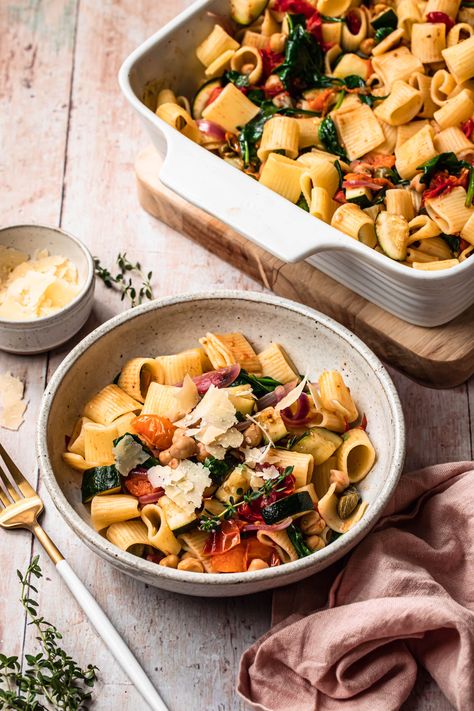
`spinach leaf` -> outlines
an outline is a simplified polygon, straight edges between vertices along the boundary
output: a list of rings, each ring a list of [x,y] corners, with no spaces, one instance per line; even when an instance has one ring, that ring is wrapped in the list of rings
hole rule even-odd
[[[238,462],[235,458],[226,453],[224,460],[219,460],[212,456],[207,457],[204,462],[204,466],[209,469],[209,476],[214,484],[220,485],[233,468],[235,467]]]
[[[474,166],[470,165],[469,170],[469,178],[465,206],[469,208],[472,204],[474,196]]]
[[[450,174],[458,175],[462,168],[471,168],[471,165],[465,161],[457,159],[456,155],[452,152],[446,152],[438,155],[421,165],[417,167],[417,170],[422,170],[424,175],[420,178],[420,182],[428,185],[433,177],[434,173],[438,171],[445,170]]]
[[[336,128],[332,118],[328,116],[321,123],[318,130],[319,138],[326,150],[338,156],[347,162],[348,159],[344,150],[339,143]]]
[[[305,197],[304,196],[302,192],[296,204],[296,205],[302,209],[308,212],[309,212],[309,207]]]
[[[278,386],[282,384],[280,382],[270,377],[258,377],[249,373],[242,368],[237,379],[232,383],[230,387],[233,387],[246,384],[251,386],[254,393],[257,397],[261,397],[266,394],[272,392]]]
[[[301,532],[294,524],[290,524],[286,529],[288,536],[294,547],[297,553],[299,558],[305,557],[313,553],[313,552],[305,543]]]
[[[223,78],[223,85],[231,83],[238,87],[249,87],[249,79],[248,75],[239,73],[238,71],[233,70],[229,70],[224,73]]]
[[[338,189],[339,191],[342,187],[342,185],[344,178],[344,176],[339,160],[334,161],[334,165],[338,173],[339,178],[339,182]]]
[[[375,43],[378,44],[393,32],[393,29],[390,27],[380,27],[380,28],[376,30],[374,37]]]
[[[460,237],[452,235],[442,234],[441,237],[447,244],[451,250],[455,253],[458,253],[460,249]]]
[[[267,100],[264,91],[260,89],[253,88],[248,91],[247,96],[248,99],[258,106],[261,106]]]
[[[320,76],[323,64],[323,53],[316,39],[310,33],[305,30],[305,16],[293,15],[288,15],[290,30],[285,51],[285,61],[274,72],[279,75],[284,86],[290,93],[313,86],[315,78]]]

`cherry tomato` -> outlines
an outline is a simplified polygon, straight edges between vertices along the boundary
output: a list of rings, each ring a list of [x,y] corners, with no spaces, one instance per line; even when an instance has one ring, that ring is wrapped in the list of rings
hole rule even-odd
[[[240,531],[246,524],[235,519],[224,520],[217,530],[212,532],[206,542],[204,549],[204,554],[212,556],[222,554],[239,545],[240,541]]]
[[[168,449],[171,445],[173,436],[176,428],[168,418],[157,415],[140,415],[133,420],[131,424],[134,429],[145,442],[149,446],[155,449],[162,450]]]

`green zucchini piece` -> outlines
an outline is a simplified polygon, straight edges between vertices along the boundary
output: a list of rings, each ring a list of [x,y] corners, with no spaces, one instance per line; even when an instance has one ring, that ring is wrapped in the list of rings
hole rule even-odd
[[[82,495],[82,502],[87,503],[91,501],[94,496],[116,493],[119,493],[121,489],[121,481],[119,473],[114,465],[108,466],[98,466],[84,471],[82,481],[82,485],[81,489]]]
[[[231,17],[236,23],[242,26],[246,26],[252,24],[263,12],[268,4],[268,0],[231,0]]]
[[[195,513],[188,514],[178,507],[175,502],[166,496],[162,496],[159,500],[159,506],[164,510],[169,528],[177,535],[185,530],[198,519]]]
[[[331,457],[336,450],[342,443],[342,438],[338,435],[324,428],[313,428],[291,448],[294,451],[311,454],[313,456],[315,467],[321,464]]]
[[[397,261],[405,261],[407,254],[407,246],[409,235],[408,223],[406,219],[400,216],[383,211],[378,214],[375,224],[376,236],[381,247],[389,257]]]
[[[376,30],[384,27],[388,27],[392,29],[392,30],[396,29],[398,22],[397,14],[390,8],[383,12],[374,19],[371,23],[372,27]]]
[[[193,98],[191,110],[193,118],[196,120],[202,118],[202,113],[213,91],[217,88],[222,86],[222,81],[220,77],[211,79],[200,87]]]
[[[292,494],[273,503],[267,506],[262,509],[262,516],[266,524],[274,524],[290,516],[300,515],[305,512],[314,510],[313,502],[308,492],[301,492]]]

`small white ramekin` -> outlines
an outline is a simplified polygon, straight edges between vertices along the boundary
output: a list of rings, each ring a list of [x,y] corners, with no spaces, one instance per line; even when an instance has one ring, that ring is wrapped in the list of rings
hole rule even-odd
[[[0,244],[17,249],[30,255],[39,249],[47,249],[51,255],[60,255],[71,260],[77,268],[81,287],[77,296],[66,306],[55,314],[41,318],[29,320],[10,320],[0,319],[0,350],[18,354],[34,354],[52,350],[68,340],[79,331],[89,317],[93,303],[95,280],[93,259],[87,248],[75,237],[59,228],[40,225],[17,225],[0,229]]]

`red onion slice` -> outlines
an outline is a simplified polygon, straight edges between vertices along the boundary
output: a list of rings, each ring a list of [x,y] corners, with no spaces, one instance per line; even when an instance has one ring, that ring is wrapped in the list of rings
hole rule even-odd
[[[297,407],[296,412],[292,412],[291,408],[285,408],[281,413],[282,418],[286,425],[292,427],[299,427],[307,425],[311,419],[309,397],[304,393],[301,394],[297,401]]]
[[[268,407],[275,406],[279,402],[292,390],[297,386],[297,380],[291,382],[284,385],[280,385],[275,388],[275,390],[263,396],[256,401],[257,407],[258,410],[262,410]]]
[[[155,491],[148,494],[143,495],[138,498],[139,503],[143,505],[152,503],[156,503],[164,494],[164,489],[160,488]]]
[[[241,367],[238,363],[230,366],[224,367],[217,370],[208,372],[193,378],[193,381],[196,385],[200,395],[204,395],[212,384],[213,385],[218,388],[224,388],[232,384],[236,380],[240,373]]]
[[[219,141],[226,141],[226,132],[224,128],[218,124],[208,120],[204,119],[198,119],[196,123],[200,131],[210,137],[215,139]]]
[[[292,522],[292,517],[288,517],[275,524],[269,524],[261,523],[259,524],[255,523],[247,524],[242,530],[242,532],[249,532],[262,530],[267,531],[280,531],[286,529]]]

